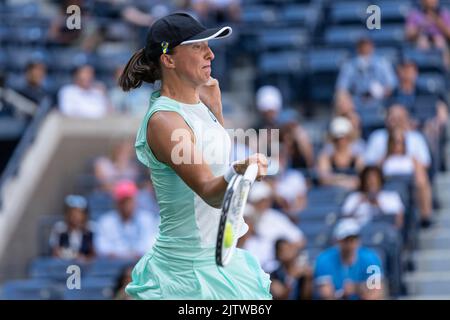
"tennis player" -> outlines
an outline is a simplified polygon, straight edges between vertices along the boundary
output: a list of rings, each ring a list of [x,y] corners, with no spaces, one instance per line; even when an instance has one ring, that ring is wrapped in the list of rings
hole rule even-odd
[[[214,55],[208,45],[208,41],[228,37],[233,30],[229,27],[207,29],[190,15],[183,13],[175,13],[157,20],[149,30],[145,47],[132,56],[119,80],[121,87],[126,91],[139,87],[144,82],[152,83],[161,79],[161,89],[152,93],[149,108],[138,131],[135,146],[138,159],[149,168],[160,208],[161,222],[156,242],[151,251],[141,258],[132,271],[132,281],[126,288],[126,292],[135,299],[271,299],[269,277],[261,268],[258,261],[247,251],[237,249],[227,267],[219,267],[215,261],[215,248],[223,197],[228,183],[236,172],[243,173],[250,163],[258,164],[257,180],[267,174],[267,160],[262,154],[255,154],[243,161],[230,165],[229,158],[231,144],[229,136],[223,126],[221,95],[217,80],[211,78],[211,65]],[[242,235],[248,230],[242,230]]]

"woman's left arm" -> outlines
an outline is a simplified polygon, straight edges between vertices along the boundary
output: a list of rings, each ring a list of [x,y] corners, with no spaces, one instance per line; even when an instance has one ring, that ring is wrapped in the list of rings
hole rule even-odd
[[[218,120],[221,125],[224,126],[224,121],[222,112],[222,108],[221,93],[218,80],[214,78],[210,77],[210,79],[205,85],[201,86],[199,93],[200,99],[211,111]]]

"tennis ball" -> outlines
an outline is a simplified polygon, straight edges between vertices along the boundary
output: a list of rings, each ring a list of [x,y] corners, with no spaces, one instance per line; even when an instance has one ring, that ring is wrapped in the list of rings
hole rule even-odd
[[[227,222],[225,226],[224,237],[224,244],[225,248],[230,248],[233,244],[233,232],[231,223]]]

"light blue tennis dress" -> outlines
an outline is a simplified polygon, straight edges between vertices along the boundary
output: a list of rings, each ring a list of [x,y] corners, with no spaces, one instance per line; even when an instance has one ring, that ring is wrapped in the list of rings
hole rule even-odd
[[[150,169],[151,177],[160,209],[161,222],[156,242],[150,252],[143,256],[133,269],[131,282],[126,288],[127,294],[136,299],[271,299],[269,275],[264,272],[255,257],[245,250],[237,249],[227,267],[219,267],[215,261],[215,246],[221,210],[211,207],[200,198],[170,167],[156,159],[146,142],[147,124],[151,116],[159,111],[171,111],[180,114],[194,133],[196,147],[200,150],[215,176],[223,175],[229,166],[230,137],[208,108],[202,103],[193,105],[180,103],[162,95],[156,90],[151,97],[150,106],[139,129],[135,145],[138,159]]]

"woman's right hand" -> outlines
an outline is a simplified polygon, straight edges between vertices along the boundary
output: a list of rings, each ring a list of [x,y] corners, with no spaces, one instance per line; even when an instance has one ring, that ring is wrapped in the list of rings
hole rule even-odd
[[[246,159],[241,161],[237,161],[234,165],[234,167],[235,171],[239,174],[244,174],[247,168],[250,164],[256,163],[258,166],[258,173],[256,179],[256,180],[260,181],[263,177],[267,175],[268,163],[266,156],[260,153],[255,153]]]

